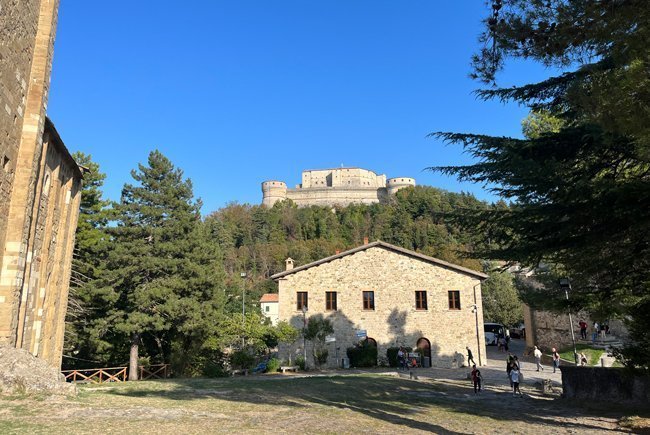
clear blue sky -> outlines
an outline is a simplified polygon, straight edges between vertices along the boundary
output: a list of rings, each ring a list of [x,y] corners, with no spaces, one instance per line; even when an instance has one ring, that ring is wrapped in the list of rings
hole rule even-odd
[[[520,135],[520,121],[528,111],[520,106],[478,101],[471,92],[481,85],[468,78],[470,57],[477,48],[482,19],[488,12],[482,1],[294,0],[196,0],[185,2],[165,0],[112,1],[62,0],[61,5],[48,112],[70,150],[90,153],[108,176],[104,190],[109,198],[118,200],[123,183],[131,180],[130,172],[155,147],[162,151],[193,180],[196,195],[203,199],[205,214],[233,201],[259,203],[261,199],[260,183],[268,178],[286,181],[291,187],[299,182],[302,169],[347,166],[359,166],[392,176],[414,176],[419,183],[456,191],[469,191],[484,199],[495,199],[479,186],[457,183],[455,179],[421,170],[428,166],[462,164],[470,160],[460,149],[424,137],[431,131],[477,132],[498,135]],[[549,75],[541,66],[517,64],[501,75],[500,85],[527,83]]]

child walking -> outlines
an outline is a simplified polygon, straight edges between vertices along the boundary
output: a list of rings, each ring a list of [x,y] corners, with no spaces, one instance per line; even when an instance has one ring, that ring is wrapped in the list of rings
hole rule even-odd
[[[473,365],[473,368],[471,372],[471,376],[473,383],[474,391],[476,395],[479,392],[481,392],[482,377],[480,372],[481,371],[477,369],[476,365]]]
[[[520,390],[519,384],[520,382],[520,373],[518,367],[514,364],[510,373],[512,384],[513,392],[513,396],[517,396],[517,392],[520,396],[523,396]]]

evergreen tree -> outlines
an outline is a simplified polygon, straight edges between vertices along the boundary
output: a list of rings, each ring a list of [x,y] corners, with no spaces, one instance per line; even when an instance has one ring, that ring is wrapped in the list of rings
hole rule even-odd
[[[137,184],[125,184],[120,203],[113,206],[112,219],[116,224],[108,229],[112,239],[101,277],[95,282],[96,293],[106,305],[106,314],[95,326],[103,330],[112,343],[116,356],[125,353],[125,341],[130,343],[129,379],[136,379],[141,342],[148,343],[146,355],[164,363],[171,360],[170,352],[186,353],[201,347],[200,341],[215,333],[213,325],[218,322],[223,293],[217,290],[221,283],[219,254],[214,245],[205,243],[205,234],[200,221],[200,202],[194,200],[191,181],[183,179],[182,171],[174,167],[170,161],[157,150],[149,155],[147,166],[141,165],[131,174]]]
[[[96,359],[96,347],[95,338],[90,327],[92,319],[103,312],[97,305],[89,282],[97,277],[97,270],[105,256],[107,215],[107,209],[109,202],[103,199],[102,187],[106,175],[101,172],[98,164],[92,160],[92,156],[78,152],[73,154],[73,158],[81,166],[87,169],[84,173],[81,195],[80,209],[75,241],[68,307],[66,319],[65,352],[64,367],[75,367],[79,365],[86,367]]]
[[[518,262],[533,266],[542,261],[559,266],[572,280],[575,298],[585,306],[615,315],[632,315],[635,304],[647,304],[650,297],[650,162],[649,62],[650,10],[645,1],[548,1],[494,0],[486,30],[480,39],[486,44],[474,58],[475,77],[491,83],[508,58],[534,59],[548,65],[564,66],[577,65],[577,69],[540,82],[517,87],[479,91],[479,96],[488,99],[512,100],[527,105],[534,111],[542,110],[562,120],[562,127],[523,140],[480,135],[448,133],[436,134],[448,141],[461,143],[479,162],[468,166],[434,168],[459,179],[483,184],[515,205],[505,209],[492,209],[466,214],[465,228],[486,234],[492,243],[476,253],[480,256]],[[650,362],[636,358],[633,364],[649,366]],[[631,330],[648,331],[650,323]],[[644,322],[644,317],[633,316],[634,321]],[[638,344],[642,337],[633,337]]]

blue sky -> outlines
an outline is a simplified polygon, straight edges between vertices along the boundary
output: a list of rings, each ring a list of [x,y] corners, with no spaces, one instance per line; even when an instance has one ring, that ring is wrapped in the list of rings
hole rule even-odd
[[[480,84],[468,78],[470,57],[478,47],[477,37],[487,10],[482,1],[291,0],[110,1],[64,0],[61,4],[48,112],[70,150],[90,153],[108,175],[105,187],[106,197],[118,200],[122,184],[131,180],[130,171],[154,148],[160,149],[193,180],[196,195],[203,199],[205,214],[233,201],[253,203],[261,202],[260,182],[271,178],[286,181],[291,187],[299,182],[302,169],[357,165],[390,176],[413,176],[419,184],[475,193],[480,199],[495,199],[479,186],[458,183],[455,179],[421,170],[427,166],[465,164],[471,161],[460,149],[424,137],[431,131],[451,131],[520,136],[520,122],[527,112],[525,107],[478,101],[472,93]],[[538,80],[550,74],[538,65],[512,64],[499,80],[504,87]]]

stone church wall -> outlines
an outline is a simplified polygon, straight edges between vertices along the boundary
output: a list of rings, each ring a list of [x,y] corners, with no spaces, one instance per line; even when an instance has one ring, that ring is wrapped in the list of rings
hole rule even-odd
[[[0,6],[0,136],[0,249],[0,343],[25,349],[56,366],[60,365],[63,340],[63,331],[75,230],[78,216],[82,175],[79,168],[71,157],[53,125],[45,116],[49,87],[59,0],[9,0]]]

